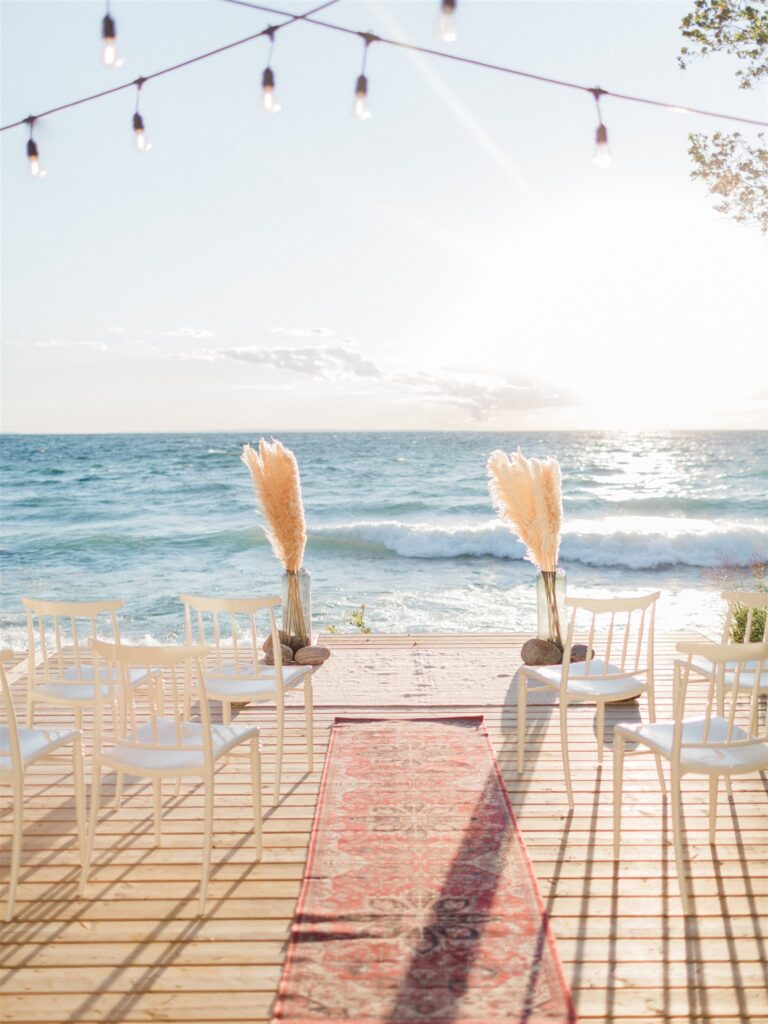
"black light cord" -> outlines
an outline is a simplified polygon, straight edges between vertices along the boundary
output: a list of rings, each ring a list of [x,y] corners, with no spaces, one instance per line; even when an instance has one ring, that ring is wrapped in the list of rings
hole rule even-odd
[[[553,78],[509,67],[458,55],[448,51],[439,50],[359,31],[312,17],[308,13],[303,20],[310,24],[330,30],[363,38],[370,41],[456,62],[495,71],[544,83],[589,93],[594,96],[596,91],[601,95],[624,101],[644,104],[674,111],[715,118],[768,128],[768,121],[764,121],[691,107],[680,104],[656,100]],[[247,0],[224,0],[222,1],[266,13],[281,14],[286,13],[274,8]]]
[[[303,22],[329,30],[361,38],[366,42],[366,51],[373,42],[543,83],[628,102],[638,103],[668,110],[767,128],[768,122],[624,93],[554,78],[445,51],[417,45],[360,31],[312,17],[339,1],[329,0],[303,14],[291,15],[282,10],[247,0],[223,0],[225,2],[286,18],[284,22],[267,28],[176,64],[159,70],[143,77],[18,120],[0,127],[2,132],[60,112],[136,86],[140,82],[148,81],[176,71],[240,46],[262,36],[269,36],[274,43],[274,32],[288,25]]]
[[[55,107],[37,114],[31,115],[0,127],[0,132],[30,123],[30,119],[37,121],[60,111],[72,108],[139,85],[151,80],[176,71],[237,47],[263,36],[272,36],[280,29],[303,20],[310,16],[336,4],[340,0],[325,0],[327,1],[302,15],[290,15],[283,12],[275,12],[283,15],[287,20],[277,25],[272,25],[267,28],[176,64],[106,90]]]

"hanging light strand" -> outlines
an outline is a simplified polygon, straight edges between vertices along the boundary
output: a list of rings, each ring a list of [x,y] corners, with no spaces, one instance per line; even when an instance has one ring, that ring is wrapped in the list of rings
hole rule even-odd
[[[151,143],[148,143],[146,139],[144,121],[139,109],[140,104],[141,90],[146,79],[140,77],[134,83],[137,89],[135,110],[132,122],[136,146],[140,152],[146,152],[152,148]]]
[[[456,14],[457,0],[441,0],[440,11],[438,22],[438,35],[444,42],[455,42],[457,38],[456,21]]]
[[[290,15],[279,9],[245,0],[222,0],[226,2],[287,18],[279,25],[270,27],[145,76],[146,81],[171,73],[249,42],[268,33],[298,22],[304,22],[332,31],[364,38],[368,35],[357,30],[318,19],[314,15],[338,2],[338,0],[329,0],[301,15]],[[425,47],[377,35],[374,40],[383,44],[451,61],[547,84],[593,94],[595,87],[558,79],[441,50]],[[601,89],[600,95],[627,102],[638,103],[677,112],[768,128],[768,121],[688,106],[681,104]],[[92,102],[111,94],[133,87],[134,81],[122,84],[49,109],[34,115],[37,120],[86,103]],[[0,133],[28,123],[28,117],[0,126]]]
[[[102,56],[103,64],[109,68],[115,68],[120,66],[125,62],[118,59],[116,41],[117,37],[116,24],[114,19],[111,14],[109,2],[107,1],[106,8],[106,12],[102,21],[102,27],[101,31],[102,39]]]
[[[144,82],[172,73],[199,62],[213,57],[266,35],[271,29],[267,28],[236,40],[210,51],[200,54],[174,65],[166,67],[144,76]],[[67,103],[64,103],[34,115],[36,121],[65,110],[73,108],[134,87],[135,79]],[[316,13],[336,4],[340,0],[325,0],[327,1],[302,15],[287,15],[280,11],[287,20],[270,28],[275,32],[292,24],[308,19],[311,14]],[[30,118],[23,118],[0,127],[0,132],[7,131],[27,123]]]
[[[594,87],[555,78],[456,54],[452,52],[422,46],[382,36],[376,36],[377,43],[480,68],[587,93],[593,93]],[[650,98],[601,89],[601,95],[624,101],[644,104],[676,112],[709,117],[761,127],[768,127],[768,121],[713,111]],[[303,19],[306,23],[328,30],[360,37],[367,35],[354,29],[314,17],[310,12]],[[245,0],[221,0],[224,2],[266,13],[279,14],[285,13],[270,6]]]
[[[595,143],[595,151],[592,160],[594,165],[604,169],[609,167],[612,161],[611,154],[608,145],[608,135],[606,126],[603,122],[600,104],[600,100],[604,92],[601,88],[597,87],[592,90],[597,110],[598,118],[598,125],[596,130]]]
[[[29,125],[29,137],[26,146],[26,151],[29,171],[32,177],[39,179],[45,177],[46,172],[40,168],[39,153],[38,148],[33,136],[34,134],[34,128],[35,118],[31,115],[25,120]]]
[[[270,41],[269,52],[267,66],[264,70],[262,77],[262,83],[263,105],[265,111],[269,113],[278,113],[282,108],[275,98],[275,77],[271,66],[275,40],[276,29],[271,26],[266,30],[266,34]]]
[[[361,72],[356,81],[355,94],[355,100],[353,110],[354,114],[359,120],[364,121],[370,118],[371,114],[368,104],[368,80],[366,74],[366,70],[368,51],[371,43],[377,40],[376,36],[370,33],[363,33],[362,36],[364,42],[363,57]]]

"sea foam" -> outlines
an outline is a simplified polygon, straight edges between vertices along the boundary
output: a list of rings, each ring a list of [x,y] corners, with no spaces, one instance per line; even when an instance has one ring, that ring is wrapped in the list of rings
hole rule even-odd
[[[636,518],[628,519],[625,527],[618,516],[598,523],[576,523],[566,527],[561,542],[561,561],[601,567],[614,567],[638,570],[680,565],[698,567],[747,566],[768,560],[768,531],[756,526],[734,526],[703,521],[654,521],[655,528],[641,525]],[[391,552],[405,558],[444,559],[467,557],[488,557],[522,561],[526,549],[503,523],[491,522],[477,526],[435,526],[391,521],[363,521],[310,529],[310,541]]]

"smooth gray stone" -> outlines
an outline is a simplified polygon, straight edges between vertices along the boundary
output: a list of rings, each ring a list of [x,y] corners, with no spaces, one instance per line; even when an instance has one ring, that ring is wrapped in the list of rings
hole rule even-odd
[[[555,665],[562,663],[563,652],[558,646],[547,641],[536,638],[532,638],[525,642],[521,651],[522,660],[526,665],[537,666]]]

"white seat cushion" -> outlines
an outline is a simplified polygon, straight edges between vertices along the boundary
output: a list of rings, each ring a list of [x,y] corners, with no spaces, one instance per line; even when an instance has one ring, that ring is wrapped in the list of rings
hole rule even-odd
[[[19,727],[18,731],[20,752],[23,764],[27,764],[45,756],[57,748],[70,743],[80,734],[75,729],[70,731],[26,728]],[[9,730],[8,725],[0,725],[0,771],[7,772],[11,767],[11,752]]]
[[[244,701],[249,700],[257,702],[273,700],[276,696],[275,683],[275,671],[273,666],[259,665],[254,675],[244,674],[252,666],[241,666],[241,673],[237,674],[234,668],[226,666],[216,672],[205,675],[206,692],[210,698],[228,701]],[[312,671],[311,666],[285,666],[283,670],[284,687],[288,689],[297,687]]]
[[[701,675],[708,679],[712,679],[715,674],[715,666],[711,660],[701,656],[694,656],[691,660],[691,667],[692,673]],[[738,689],[741,691],[752,690],[754,683],[754,675],[757,665],[757,661],[748,661],[742,666]],[[727,662],[725,672],[725,684],[732,684],[736,665],[734,662]],[[761,672],[759,687],[761,693],[768,693],[768,668]],[[684,668],[687,663],[685,659],[677,659],[678,663]]]
[[[617,700],[642,693],[646,688],[646,683],[638,678],[624,674],[619,666],[594,658],[590,663],[588,676],[586,662],[579,662],[569,665],[567,688],[569,694],[589,699],[604,698],[611,700]],[[559,688],[562,674],[562,665],[531,668],[526,666],[525,673],[555,688]]]
[[[95,698],[95,688],[92,682],[86,682],[94,679],[94,670],[92,664],[82,664],[79,671],[76,665],[69,666],[58,678],[62,681],[53,680],[34,687],[35,695],[46,695],[57,701],[70,701],[80,703],[92,703]],[[136,687],[146,679],[147,671],[141,668],[131,668],[129,672],[132,687]],[[109,673],[106,665],[100,669],[99,678],[106,681],[110,679],[116,681],[119,677],[115,665]],[[102,698],[109,698],[109,687],[105,681],[101,688]]]
[[[728,772],[737,771],[742,772],[757,771],[768,767],[768,742],[762,741],[746,747],[711,748],[695,747],[681,750],[681,764],[687,769],[698,769],[705,772],[713,770]],[[642,742],[667,757],[671,758],[674,730],[674,722],[622,724],[615,727],[620,732]],[[704,743],[706,717],[701,717],[684,719],[682,725],[682,743]],[[711,717],[707,741],[711,743],[725,742],[728,735],[728,722],[722,717]],[[735,725],[731,735],[733,741],[746,740],[749,734],[743,729]]]
[[[157,720],[157,733],[155,737],[150,721],[143,723],[137,730],[137,742],[148,744],[158,743],[158,747],[137,747],[119,744],[104,752],[103,762],[136,775],[146,771],[152,774],[156,772],[203,772],[205,764],[203,749],[203,726],[198,722],[182,722],[181,741],[177,736],[175,720],[162,718]],[[234,724],[230,725],[216,724],[211,726],[211,732],[214,760],[218,759],[238,744],[260,734],[257,725]],[[161,749],[166,746],[190,746],[190,749]]]

